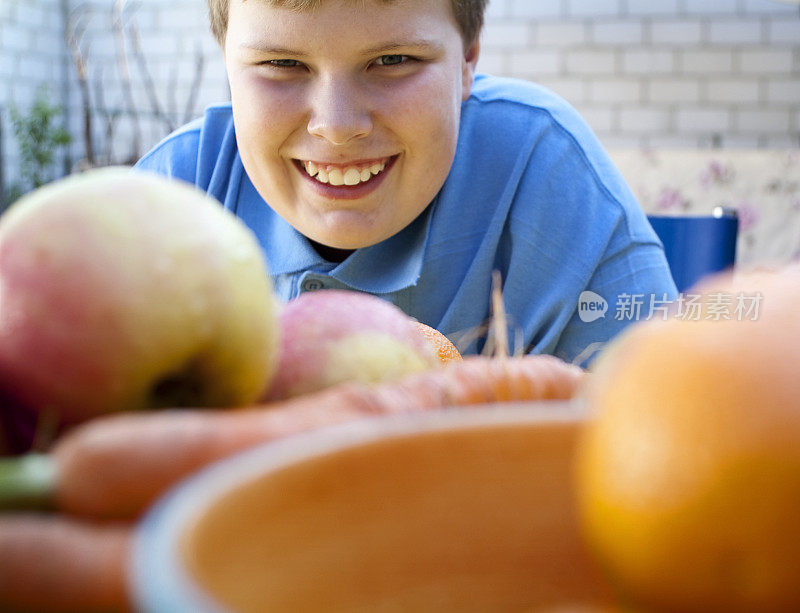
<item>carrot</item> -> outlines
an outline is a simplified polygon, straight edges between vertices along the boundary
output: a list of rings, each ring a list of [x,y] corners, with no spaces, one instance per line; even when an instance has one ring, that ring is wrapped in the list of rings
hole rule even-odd
[[[116,525],[96,525],[56,515],[13,514],[0,516],[0,611],[61,612],[119,612],[131,610],[126,585],[126,571],[130,545],[131,527]]]
[[[25,457],[17,461],[30,469],[30,477],[20,480],[37,492],[28,492],[29,501],[45,497],[53,507],[65,512],[94,518],[133,519],[176,482],[209,463],[251,446],[302,431],[371,415],[420,411],[434,408],[496,402],[571,398],[584,374],[581,369],[550,356],[528,356],[500,359],[472,356],[438,369],[408,376],[400,380],[371,386],[347,383],[315,393],[284,401],[237,410],[168,410],[151,413],[131,413],[102,417],[77,427],[59,440],[50,454]],[[0,463],[0,508],[3,504],[3,467]]]

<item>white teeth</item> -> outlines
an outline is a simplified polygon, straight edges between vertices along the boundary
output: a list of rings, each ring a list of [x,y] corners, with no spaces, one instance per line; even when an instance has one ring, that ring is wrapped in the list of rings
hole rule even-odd
[[[349,167],[346,171],[344,175],[344,184],[350,186],[355,185],[361,182],[361,175],[359,170],[353,167]]]
[[[337,168],[329,169],[328,175],[328,179],[330,184],[336,186],[340,186],[344,184],[344,179],[343,174],[341,170]]]
[[[315,178],[322,183],[328,183],[335,186],[347,185],[348,186],[354,186],[360,183],[369,181],[372,177],[385,169],[386,162],[377,162],[365,167],[348,166],[343,168],[329,165],[323,166],[311,161],[305,161],[303,165],[308,175]]]

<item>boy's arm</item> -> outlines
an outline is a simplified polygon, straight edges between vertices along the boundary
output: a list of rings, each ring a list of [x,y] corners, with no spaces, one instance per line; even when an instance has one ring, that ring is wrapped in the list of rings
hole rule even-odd
[[[586,288],[575,301],[575,312],[559,338],[554,354],[584,367],[590,364],[607,343],[627,327],[639,321],[654,319],[664,319],[675,316],[673,312],[668,310],[678,294],[661,247],[654,243],[638,243],[634,242],[615,252],[610,253],[600,264]]]

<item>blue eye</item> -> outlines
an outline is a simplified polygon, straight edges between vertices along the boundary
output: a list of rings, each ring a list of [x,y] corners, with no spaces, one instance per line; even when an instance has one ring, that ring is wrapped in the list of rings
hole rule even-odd
[[[395,55],[384,55],[377,59],[377,64],[387,66],[394,65],[399,65],[405,63],[409,58],[405,55],[393,54]]]

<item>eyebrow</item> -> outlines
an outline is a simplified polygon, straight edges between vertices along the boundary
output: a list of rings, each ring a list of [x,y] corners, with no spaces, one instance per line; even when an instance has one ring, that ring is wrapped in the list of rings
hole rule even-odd
[[[442,50],[442,44],[423,39],[417,39],[415,40],[404,40],[388,43],[381,44],[368,49],[364,51],[365,55],[371,55],[379,52],[392,51],[410,48],[417,49],[430,53]]]
[[[238,47],[243,50],[252,51],[277,55],[298,56],[305,56],[306,54],[298,51],[283,47],[269,46],[270,45],[252,44],[243,43]]]
[[[363,55],[371,55],[382,52],[388,52],[411,48],[420,50],[427,53],[433,53],[441,51],[443,45],[426,40],[417,40],[399,41],[380,44],[363,51]],[[286,47],[273,46],[255,43],[256,44],[241,43],[240,49],[262,53],[276,55],[283,55],[295,57],[303,57],[307,55],[306,53]]]

